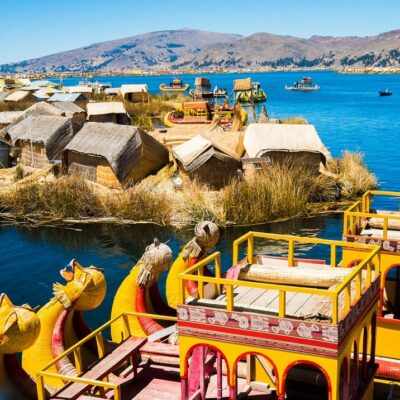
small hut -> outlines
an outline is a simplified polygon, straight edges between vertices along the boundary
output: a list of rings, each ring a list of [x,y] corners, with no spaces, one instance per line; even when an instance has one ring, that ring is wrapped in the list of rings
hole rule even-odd
[[[286,161],[293,162],[306,167],[315,173],[319,172],[321,162],[325,165],[327,157],[331,156],[322,142],[314,126],[307,124],[300,125],[292,124],[270,124],[272,123],[259,124],[253,123],[248,126],[244,135],[244,146],[248,157],[254,160],[268,158],[271,163],[281,163]]]
[[[80,107],[76,104],[72,102],[55,102],[51,105],[55,108],[56,108],[66,116],[72,118],[75,122],[83,124],[86,120],[86,115],[85,110]]]
[[[13,92],[7,96],[4,100],[5,102],[24,103],[32,103],[32,104],[36,102],[36,98],[31,92],[27,91],[18,90],[18,91]]]
[[[105,88],[104,93],[105,95],[109,97],[114,98],[118,97],[120,94],[120,92],[121,88],[117,87],[112,87],[110,88]]]
[[[77,104],[79,107],[84,108],[88,102],[88,99],[85,94],[81,93],[55,93],[55,94],[51,96],[48,100],[49,103],[62,102],[71,102]]]
[[[29,117],[24,119],[17,124],[8,129],[5,138],[8,143],[12,145],[20,157],[22,164],[28,166],[36,168],[44,168],[52,161],[61,159],[62,152],[65,147],[73,137],[73,126],[71,118],[51,116],[39,116],[37,117]]]
[[[0,128],[4,127],[13,123],[23,116],[24,112],[25,111],[2,111],[4,112],[0,112]]]
[[[129,124],[130,121],[128,117],[127,112],[123,103],[121,102],[99,102],[95,103],[87,103],[87,120],[93,122],[109,122],[117,124],[125,125]]]
[[[217,190],[228,184],[232,178],[237,176],[241,168],[240,156],[242,155],[242,150],[240,150],[240,144],[241,132],[220,133],[212,132],[212,133],[196,136],[188,141],[178,146],[174,147],[172,151],[174,156],[177,160],[180,171],[184,179],[196,180],[200,183],[208,186],[213,189]]]
[[[120,91],[122,97],[124,101],[135,103],[148,103],[150,100],[147,84],[128,84],[121,86]]]
[[[119,188],[128,186],[139,181],[148,175],[157,171],[168,163],[169,157],[167,148],[145,132],[135,127],[105,123],[87,122],[65,149],[63,153],[63,163],[68,173],[80,175],[87,179],[112,188]]]
[[[67,93],[71,93],[70,94],[76,93],[80,93],[85,95],[88,99],[92,99],[93,97],[93,89],[91,86],[85,85],[78,85],[76,86],[66,86],[62,89]]]

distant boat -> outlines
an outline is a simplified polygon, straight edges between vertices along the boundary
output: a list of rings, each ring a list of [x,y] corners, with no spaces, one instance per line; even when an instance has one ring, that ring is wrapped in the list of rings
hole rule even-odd
[[[390,96],[392,95],[392,91],[388,89],[383,90],[385,91],[379,91],[379,95],[382,96]]]
[[[213,91],[213,96],[216,98],[226,98],[227,96],[227,89],[225,88],[218,88],[216,85]]]
[[[292,86],[285,85],[285,90],[290,91],[301,91],[305,92],[321,90],[319,85],[313,85],[312,80],[312,78],[308,77],[304,77],[299,81],[295,82]]]
[[[188,84],[183,85],[183,80],[179,78],[173,78],[170,84],[170,86],[168,86],[164,83],[162,83],[159,87],[160,91],[175,92],[183,92],[187,91],[190,87],[190,85]]]

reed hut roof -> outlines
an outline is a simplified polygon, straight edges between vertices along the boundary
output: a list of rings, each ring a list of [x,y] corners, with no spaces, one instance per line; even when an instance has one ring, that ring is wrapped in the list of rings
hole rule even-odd
[[[86,111],[74,103],[72,102],[55,102],[52,106],[58,109],[62,112],[64,112],[66,116],[70,116],[77,113],[83,113]]]
[[[125,94],[132,93],[137,93],[148,92],[148,88],[146,84],[124,84],[126,85],[122,85],[120,89],[121,94],[124,98]]]
[[[46,150],[46,154],[49,160],[59,158],[64,147],[73,138],[73,130],[72,119],[66,117],[46,116],[42,116],[32,117],[28,117],[9,129],[7,133],[13,145],[21,141],[30,141],[36,143],[42,143]]]
[[[120,92],[121,88],[115,87],[117,88],[112,87],[114,88],[106,88],[104,91],[105,94],[108,95],[118,95]]]
[[[243,142],[244,133],[240,131],[231,131],[227,132],[223,131],[212,131],[210,132],[204,132],[201,136],[212,143],[213,147],[221,152],[226,154],[235,159],[239,161],[245,151],[244,149]]]
[[[251,78],[246,78],[242,79],[238,79],[234,80],[234,90],[237,91],[243,91],[250,90],[254,87],[253,86]]]
[[[127,113],[124,105],[122,102],[100,102],[94,103],[88,103],[87,106],[87,115],[88,119],[91,116],[97,115],[116,114],[125,114]]]
[[[80,100],[87,100],[86,96],[82,93],[55,93],[50,97],[48,101],[51,102],[74,102]]]
[[[10,124],[14,122],[24,114],[24,111],[3,111],[5,112],[0,112],[0,125]]]
[[[71,151],[92,156],[104,158],[110,165],[118,179],[123,180],[140,160],[143,152],[143,146],[150,147],[153,156],[155,160],[164,158],[168,153],[166,147],[146,133],[134,126],[118,125],[111,123],[107,123],[87,122],[68,145],[63,152]]]
[[[308,152],[321,154],[321,161],[325,163],[330,154],[322,142],[314,126],[309,124],[297,125],[299,124],[259,124],[253,123],[248,126],[244,134],[244,146],[249,157],[254,158],[261,157],[268,154],[268,152],[275,152],[279,151],[284,152]]]
[[[0,101],[4,101],[7,96],[9,96],[10,92],[6,91],[0,91]]]
[[[30,92],[19,90],[14,92],[13,92],[6,97],[5,100],[5,101],[10,102],[19,102],[24,100],[30,97],[31,96]]]
[[[85,85],[78,85],[76,86],[66,86],[64,87],[64,91],[68,93],[92,93],[93,91],[92,87]]]
[[[42,115],[53,116],[62,116],[64,115],[63,111],[60,110],[51,104],[50,104],[46,102],[40,102],[34,104],[30,107],[24,111],[24,113],[23,117],[25,118],[29,116],[38,116]]]
[[[199,135],[189,140],[184,143],[173,148],[172,153],[181,163],[186,172],[191,172],[196,170],[210,159],[214,155],[214,150],[211,141],[208,140]]]

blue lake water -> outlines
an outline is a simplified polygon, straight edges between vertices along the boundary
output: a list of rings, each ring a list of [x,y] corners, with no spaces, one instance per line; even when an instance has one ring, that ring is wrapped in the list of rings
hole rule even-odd
[[[400,162],[398,150],[400,142],[400,75],[342,75],[331,72],[312,72],[311,77],[322,89],[318,92],[305,93],[285,92],[284,86],[300,79],[304,74],[300,73],[271,73],[208,75],[214,85],[232,90],[233,79],[249,76],[255,81],[259,81],[268,95],[267,110],[271,118],[286,118],[292,116],[302,116],[315,126],[325,144],[334,156],[339,156],[344,149],[363,152],[368,165],[378,178],[380,188],[388,190],[400,190]],[[79,226],[77,231],[61,228],[44,227],[33,229],[0,226],[0,292],[6,292],[17,305],[28,302],[32,305],[43,305],[51,296],[52,282],[63,281],[58,271],[71,259],[75,258],[85,265],[92,264],[105,269],[108,285],[108,293],[105,301],[99,309],[89,313],[87,317],[92,326],[109,319],[112,300],[118,286],[154,236],[168,240],[175,256],[186,241],[191,237],[191,229],[176,232],[170,229],[150,226],[118,226],[102,224]],[[341,235],[342,223],[341,215],[306,219],[254,227],[259,230],[280,233],[288,233],[339,239]],[[171,81],[171,76],[100,77],[95,80],[112,83],[115,88],[125,83],[147,83],[151,93],[159,93],[158,84]],[[248,230],[241,228],[223,230],[218,249],[224,253],[223,262],[226,268],[230,265],[232,240]],[[378,91],[389,88],[394,92],[392,97],[379,97]],[[313,257],[320,257],[315,248],[304,248],[303,252]],[[64,85],[76,85],[81,78],[64,78]],[[179,76],[193,86],[195,75]]]

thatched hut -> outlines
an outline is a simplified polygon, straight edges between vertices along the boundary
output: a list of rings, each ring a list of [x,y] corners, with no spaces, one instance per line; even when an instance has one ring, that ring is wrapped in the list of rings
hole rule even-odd
[[[92,99],[93,97],[93,89],[91,86],[85,85],[79,85],[75,86],[66,86],[62,89],[67,93],[71,93],[69,94],[77,93],[84,94],[88,99]]]
[[[121,86],[120,91],[123,100],[134,103],[148,103],[150,100],[147,84],[127,84]]]
[[[2,111],[4,112],[0,112],[0,128],[4,127],[10,124],[11,124],[20,118],[24,113],[24,111]]]
[[[314,126],[307,124],[300,125],[292,124],[270,124],[272,123],[257,124],[253,123],[248,126],[244,135],[244,146],[248,157],[254,160],[258,158],[268,158],[271,163],[281,163],[286,161],[298,163],[316,173],[319,172],[321,162],[325,165],[327,157],[331,156],[322,142]]]
[[[5,102],[22,103],[30,103],[32,104],[36,102],[36,98],[31,92],[27,91],[18,90],[11,93],[4,99]]]
[[[17,124],[8,129],[4,137],[5,141],[12,145],[20,157],[22,164],[28,166],[36,168],[44,168],[52,161],[57,160],[61,160],[62,151],[72,138],[74,134],[72,121],[70,118],[53,116],[40,116],[36,117],[29,117],[24,119]]]
[[[130,123],[124,104],[121,102],[98,102],[94,103],[87,103],[87,120],[93,122],[109,122],[124,125],[126,125]]]
[[[220,133],[212,132],[208,134],[199,135],[180,145],[173,148],[172,152],[178,163],[179,170],[184,180],[194,180],[211,188],[217,190],[228,184],[232,178],[237,176],[241,168],[240,155],[241,157],[243,149],[240,145],[241,137],[241,132],[224,132]]]
[[[55,93],[55,94],[51,96],[48,100],[49,103],[62,102],[71,102],[76,104],[82,108],[86,108],[85,107],[88,102],[88,98],[85,94],[81,93]]]
[[[115,188],[125,187],[138,182],[149,174],[156,172],[168,163],[169,159],[167,148],[145,132],[135,127],[105,123],[87,122],[65,149],[63,153],[63,163],[67,172],[71,174],[77,174],[91,180],[108,187]]]
[[[83,124],[86,120],[86,114],[85,110],[80,107],[76,104],[72,102],[56,102],[52,103],[52,105],[55,109],[56,108],[66,116],[71,118],[78,123],[79,123]]]

